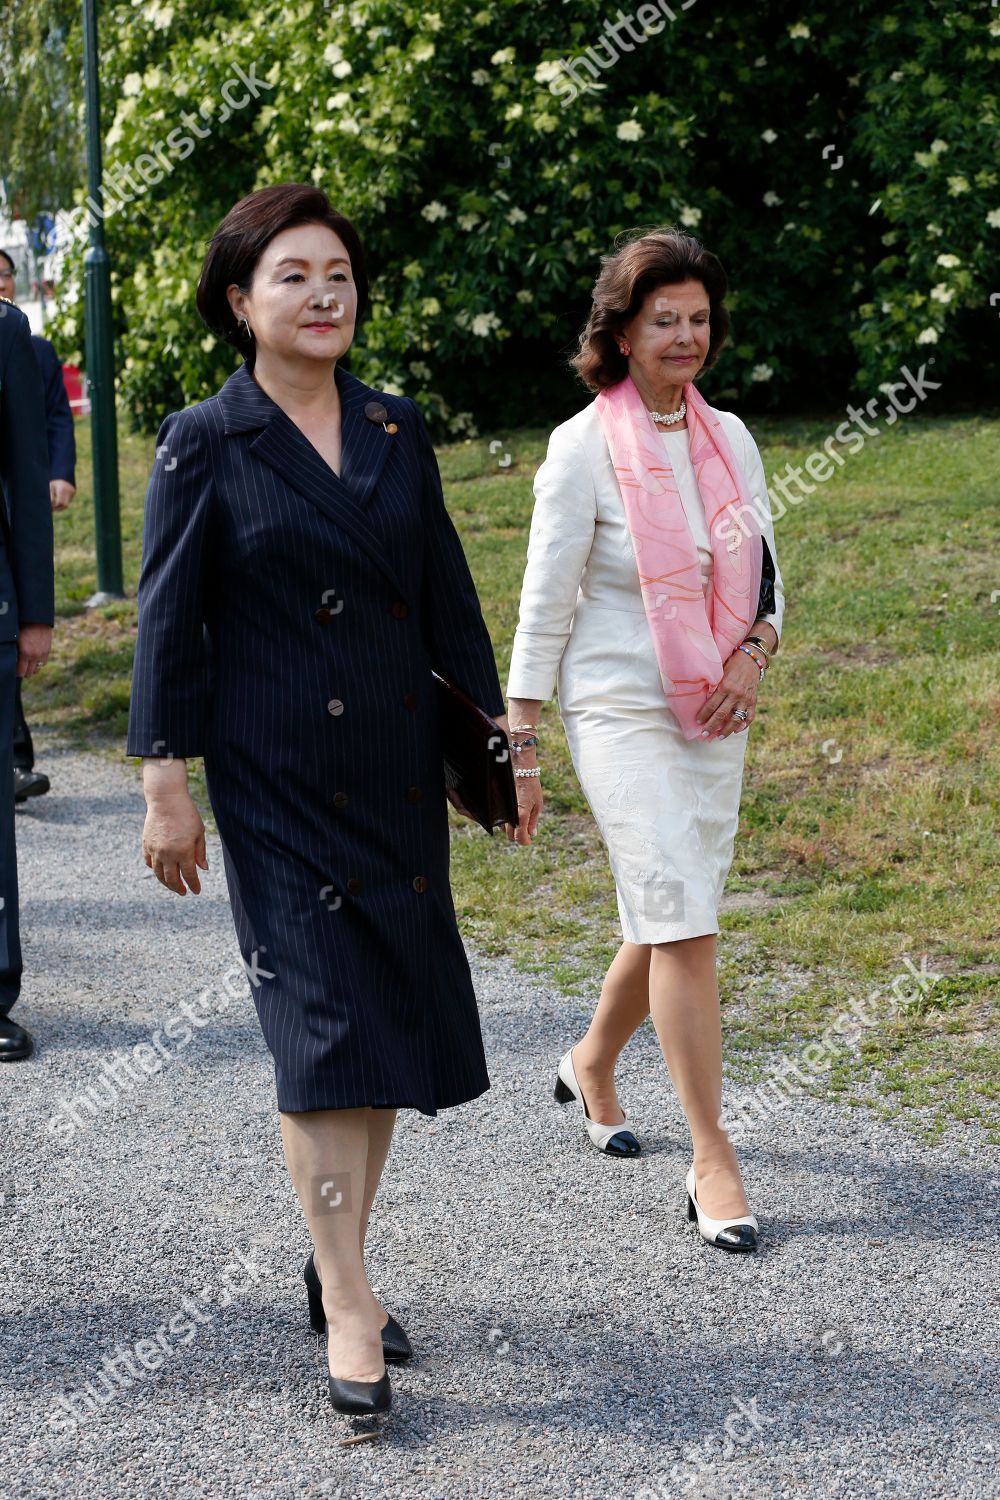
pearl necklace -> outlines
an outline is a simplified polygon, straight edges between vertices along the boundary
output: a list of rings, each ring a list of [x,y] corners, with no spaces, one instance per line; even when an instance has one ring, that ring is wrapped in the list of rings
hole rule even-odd
[[[662,414],[656,411],[651,411],[650,414],[655,423],[674,424],[682,420],[686,414],[686,401],[682,400],[680,407],[676,412],[672,413]]]

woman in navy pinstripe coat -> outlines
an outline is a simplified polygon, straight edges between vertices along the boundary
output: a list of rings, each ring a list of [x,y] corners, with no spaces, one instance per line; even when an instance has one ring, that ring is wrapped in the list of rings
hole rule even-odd
[[[316,1246],[305,1269],[314,1326],[328,1325],[332,1400],[340,1410],[384,1410],[391,1398],[383,1361],[408,1357],[407,1337],[371,1293],[362,1261],[366,1224],[400,1106],[428,1113],[472,1099],[489,1087],[476,1002],[449,886],[449,835],[442,755],[431,669],[448,676],[506,728],[493,650],[462,548],[443,501],[438,469],[420,412],[410,399],[373,390],[340,368],[368,293],[362,249],[354,228],[313,187],[291,184],[262,190],[239,202],[216,230],[199,285],[199,310],[209,327],[244,351],[247,360],[215,396],[164,421],[147,498],[128,753],[144,757],[145,860],[170,890],[198,892],[206,862],[203,824],[187,791],[185,758],[203,755],[240,946],[266,1041],[274,1056],[285,1155]]]

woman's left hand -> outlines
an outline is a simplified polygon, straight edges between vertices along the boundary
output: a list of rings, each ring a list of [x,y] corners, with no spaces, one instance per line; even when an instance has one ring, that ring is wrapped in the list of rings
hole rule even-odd
[[[725,663],[722,679],[695,717],[708,733],[708,738],[722,738],[731,734],[745,731],[754,718],[760,676],[758,668],[750,656],[737,648]],[[745,720],[732,717],[734,710],[743,708],[748,714]]]

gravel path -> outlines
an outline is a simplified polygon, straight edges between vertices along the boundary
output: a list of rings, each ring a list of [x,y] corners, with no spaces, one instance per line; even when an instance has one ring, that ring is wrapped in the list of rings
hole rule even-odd
[[[307,1326],[300,1272],[308,1241],[280,1155],[272,1070],[244,981],[231,999],[220,984],[237,957],[217,841],[211,845],[207,894],[180,899],[159,888],[138,855],[143,803],[134,770],[105,759],[42,747],[53,793],[17,811],[28,980],[17,1013],[38,1040],[34,1059],[0,1070],[5,1152],[0,1160],[3,1276],[1,1492],[7,1497],[359,1497],[571,1497],[649,1500],[653,1496],[985,1496],[998,1494],[998,1152],[962,1126],[931,1147],[855,1108],[798,1103],[739,1147],[752,1203],[762,1220],[763,1247],[756,1257],[730,1257],[703,1244],[683,1217],[684,1129],[650,1026],[627,1049],[618,1086],[645,1152],[636,1162],[605,1160],[585,1142],[580,1121],[552,1101],[553,1067],[590,1012],[496,962],[475,964],[493,1086],[483,1098],[431,1119],[403,1110],[373,1219],[369,1274],[416,1344],[416,1362],[393,1372],[395,1405],[377,1441],[341,1446],[353,1425],[328,1408],[322,1351]],[[132,1054],[209,986],[202,1024]],[[110,1083],[101,1060],[134,1058]],[[106,1403],[80,1400],[88,1381]]]

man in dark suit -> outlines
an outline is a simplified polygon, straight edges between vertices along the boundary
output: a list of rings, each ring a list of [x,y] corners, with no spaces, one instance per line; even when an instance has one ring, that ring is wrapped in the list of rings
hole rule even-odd
[[[52,511],[61,511],[69,505],[75,493],[75,438],[73,417],[63,380],[62,365],[52,344],[40,335],[32,335],[31,341],[41,372],[44,392],[49,459],[49,491]],[[28,797],[44,794],[50,789],[49,777],[34,770],[34,749],[22,702],[21,679],[17,678],[13,748],[15,801],[22,802]],[[7,251],[0,250],[0,295],[13,299],[16,267]]]
[[[8,1017],[20,991],[22,968],[18,921],[18,898],[14,819],[12,745],[16,680],[37,671],[48,660],[54,617],[53,535],[48,476],[49,470],[42,383],[26,317],[7,298],[0,298],[0,581],[0,1062],[29,1057],[33,1044],[28,1032]]]

